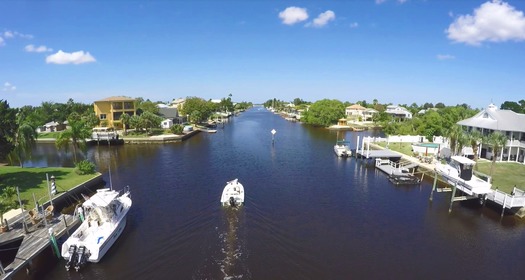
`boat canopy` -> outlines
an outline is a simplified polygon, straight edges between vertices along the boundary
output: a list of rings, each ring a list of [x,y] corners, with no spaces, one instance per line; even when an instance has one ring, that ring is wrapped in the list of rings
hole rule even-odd
[[[475,165],[476,162],[466,157],[460,156],[452,156],[451,159],[463,165]]]
[[[106,207],[118,196],[118,192],[110,191],[110,190],[106,188],[107,189],[100,189],[96,191],[98,192],[94,195],[88,200],[83,203],[84,206],[93,207]]]

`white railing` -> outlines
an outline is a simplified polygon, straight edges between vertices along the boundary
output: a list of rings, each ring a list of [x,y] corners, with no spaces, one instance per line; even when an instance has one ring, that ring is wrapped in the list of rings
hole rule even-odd
[[[495,190],[487,195],[487,199],[488,199],[497,203],[501,205],[505,208],[524,207],[525,205],[525,192],[519,189],[515,188],[514,187],[512,194],[508,194],[499,190]]]

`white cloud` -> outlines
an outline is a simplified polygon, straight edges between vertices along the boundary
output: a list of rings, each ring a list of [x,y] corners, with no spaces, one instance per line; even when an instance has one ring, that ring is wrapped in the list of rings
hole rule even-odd
[[[4,37],[7,38],[13,38],[14,36],[14,34],[10,31],[5,31],[4,33]]]
[[[455,56],[448,54],[438,54],[437,57],[438,60],[450,60],[455,59]]]
[[[30,45],[25,46],[25,48],[24,48],[26,52],[35,52],[39,53],[46,52],[51,52],[54,50],[43,45],[36,47],[34,45],[30,44]]]
[[[1,36],[0,39],[0,46],[4,46],[5,44],[5,42],[3,38]]]
[[[360,25],[356,22],[354,22],[350,24],[350,27],[352,28],[356,28]]]
[[[14,91],[16,90],[16,86],[15,86],[8,82],[5,82],[2,90],[5,91]]]
[[[304,21],[308,19],[308,14],[306,8],[295,7],[293,6],[287,8],[279,13],[279,18],[282,20],[283,24],[292,25],[299,22]]]
[[[335,14],[333,11],[329,10],[326,11],[318,15],[318,17],[313,20],[313,26],[316,27],[321,27],[325,25],[330,21],[334,20],[335,18]]]
[[[95,59],[89,52],[79,51],[71,53],[64,52],[60,49],[57,53],[50,55],[46,57],[46,63],[59,64],[80,64],[93,62],[97,61]]]
[[[484,3],[478,8],[474,10],[474,15],[461,15],[451,24],[446,32],[450,40],[457,42],[465,43],[471,45],[479,45],[483,42],[487,41],[494,42],[503,42],[511,40],[517,41],[521,41],[525,40],[525,18],[522,11],[518,11],[507,3],[500,0],[492,0],[494,1]]]
[[[376,5],[377,4],[381,4],[387,1],[385,0],[375,0]]]
[[[15,31],[10,31],[8,30],[3,33],[4,38],[9,38],[9,39],[13,38],[18,37],[25,39],[32,39],[33,37],[34,36],[29,34],[25,34]]]

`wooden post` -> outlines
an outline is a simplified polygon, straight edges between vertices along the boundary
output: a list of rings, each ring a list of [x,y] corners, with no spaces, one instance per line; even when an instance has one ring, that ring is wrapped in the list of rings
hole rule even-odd
[[[436,188],[437,182],[437,172],[435,172],[434,180],[432,189],[431,194],[429,200],[432,201],[433,201],[433,194]]]
[[[65,215],[62,215],[64,224],[65,226],[66,231],[68,235],[69,237],[70,235],[68,227],[67,222]]]
[[[18,200],[19,200],[19,204],[22,211],[22,220],[23,228],[25,233],[28,233],[28,230],[27,225],[25,219],[25,213],[24,208],[22,204],[20,196],[19,189],[20,188],[16,187]]]
[[[452,205],[454,201],[457,185],[457,180],[454,184],[451,197],[449,209],[449,213],[451,213],[452,209]]]
[[[507,197],[506,193],[503,201],[503,203],[501,215],[500,217],[503,217],[505,209]]]

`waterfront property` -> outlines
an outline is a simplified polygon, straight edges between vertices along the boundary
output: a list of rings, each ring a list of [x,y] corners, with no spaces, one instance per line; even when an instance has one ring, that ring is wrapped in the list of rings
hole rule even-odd
[[[494,132],[498,131],[507,136],[507,142],[503,150],[497,155],[493,153],[493,150],[490,144],[481,144],[478,150],[478,156],[481,158],[491,159],[495,156],[497,161],[512,161],[521,163],[525,163],[525,114],[516,113],[510,110],[499,110],[495,105],[491,104],[488,107],[472,117],[458,122],[458,124],[464,127],[467,131],[471,131],[475,129],[481,132],[482,135],[486,136]]]
[[[135,105],[136,99],[122,96],[114,96],[116,97],[111,97],[100,100],[94,102],[94,109],[96,116],[100,119],[101,123],[105,122],[106,124],[101,126],[113,127],[117,129],[122,129],[123,127],[122,121],[120,119],[123,113],[132,116],[136,114],[136,109]]]

